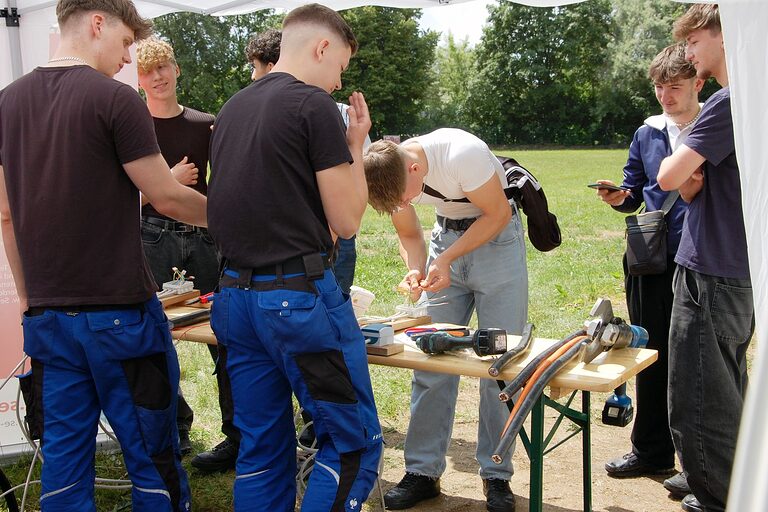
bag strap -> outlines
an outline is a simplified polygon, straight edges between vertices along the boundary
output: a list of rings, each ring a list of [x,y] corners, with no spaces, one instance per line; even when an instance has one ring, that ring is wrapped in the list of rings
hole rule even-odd
[[[422,192],[427,195],[443,200],[445,202],[470,203],[469,199],[465,197],[464,198],[452,199],[447,198],[440,192],[434,189],[425,183],[424,182]],[[508,187],[503,189],[506,197],[508,200],[515,199],[514,192],[515,189]]]
[[[670,192],[667,197],[662,206],[661,210],[663,210],[665,216],[667,215],[676,201],[680,194],[678,190],[673,190],[675,191]]]

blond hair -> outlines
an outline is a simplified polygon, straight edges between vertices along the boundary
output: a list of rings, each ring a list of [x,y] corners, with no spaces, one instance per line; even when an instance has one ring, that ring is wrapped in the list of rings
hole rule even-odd
[[[105,13],[107,16],[115,18],[121,21],[134,32],[134,38],[137,40],[144,40],[152,34],[152,22],[140,16],[134,4],[131,0],[58,0],[56,7],[56,13],[58,22],[60,27],[64,27],[72,17],[91,11],[99,11]]]
[[[691,79],[696,76],[696,72],[695,68],[691,62],[685,58],[685,45],[679,43],[664,48],[660,53],[656,55],[649,67],[649,77],[655,84],[668,84],[680,80]]]
[[[713,34],[717,34],[721,32],[721,24],[719,12],[719,8],[717,4],[694,4],[679,18],[673,23],[673,35],[676,40],[684,41],[693,32],[700,29],[709,29]]]
[[[136,50],[138,71],[144,74],[148,73],[161,63],[169,62],[175,66],[177,65],[173,48],[170,44],[156,37],[152,37],[138,43]]]
[[[369,195],[369,202],[374,209],[380,213],[390,214],[398,209],[402,202],[402,197],[405,192],[406,184],[406,160],[400,147],[391,141],[380,140],[371,144],[364,155],[363,160]]]

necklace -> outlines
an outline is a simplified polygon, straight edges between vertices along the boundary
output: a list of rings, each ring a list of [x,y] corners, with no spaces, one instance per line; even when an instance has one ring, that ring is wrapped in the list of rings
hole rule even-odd
[[[89,65],[89,63],[83,59],[82,59],[78,57],[70,56],[65,56],[67,57],[62,57],[48,60],[49,63],[65,61],[75,61],[81,63],[85,65]]]
[[[677,123],[673,121],[676,127],[681,130],[693,124],[697,121],[700,116],[701,112],[701,108],[699,108],[698,112],[694,118],[687,122],[681,123]]]

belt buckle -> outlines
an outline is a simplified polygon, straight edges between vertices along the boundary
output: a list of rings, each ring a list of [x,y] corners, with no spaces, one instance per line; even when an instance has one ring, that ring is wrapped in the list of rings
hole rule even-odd
[[[185,223],[177,222],[174,226],[174,231],[178,232],[187,233],[196,231],[197,228],[195,226],[189,225]]]

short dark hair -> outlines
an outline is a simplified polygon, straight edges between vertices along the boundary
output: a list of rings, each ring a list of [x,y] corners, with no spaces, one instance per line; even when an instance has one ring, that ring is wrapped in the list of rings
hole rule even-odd
[[[280,56],[280,46],[282,34],[281,31],[274,29],[268,29],[250,38],[245,49],[245,52],[248,63],[252,63],[255,59],[264,64],[275,64],[278,60]]]
[[[345,41],[351,50],[351,54],[354,55],[358,48],[358,43],[352,30],[343,18],[335,11],[320,4],[314,3],[302,6],[293,10],[284,18],[283,25],[283,30],[290,25],[304,23],[322,26],[332,31],[343,41]]]
[[[667,47],[657,54],[651,63],[649,69],[649,77],[654,83],[661,84],[667,84],[678,80],[682,80],[694,78],[697,74],[695,68],[691,62],[685,58],[685,45],[679,43]]]
[[[673,23],[673,35],[676,40],[686,40],[689,35],[693,32],[700,29],[709,29],[714,35],[722,31],[718,4],[694,4],[679,18]]]
[[[131,0],[58,0],[56,8],[57,19],[60,27],[64,25],[70,20],[72,16],[90,11],[100,11],[121,21],[134,32],[134,38],[137,40],[147,39],[152,33],[152,22],[140,16],[134,4]]]

